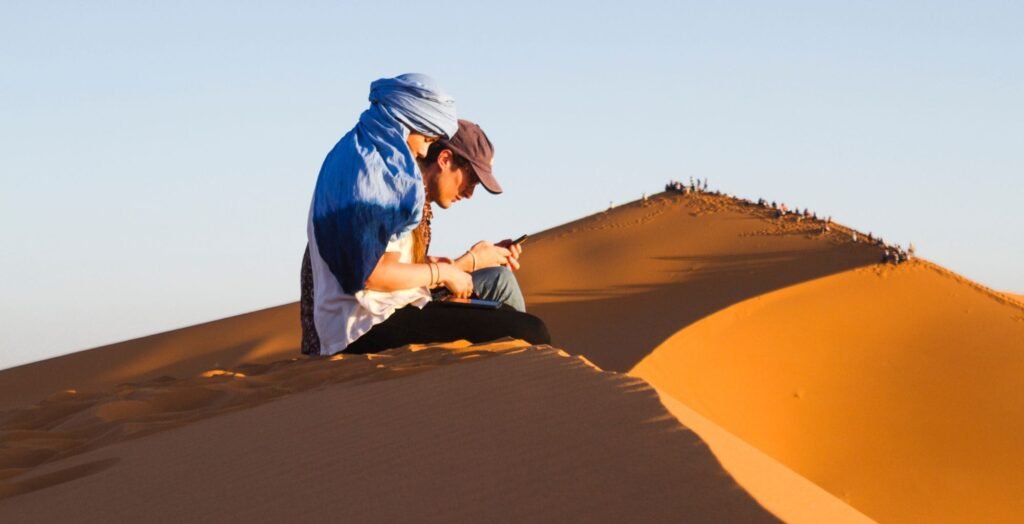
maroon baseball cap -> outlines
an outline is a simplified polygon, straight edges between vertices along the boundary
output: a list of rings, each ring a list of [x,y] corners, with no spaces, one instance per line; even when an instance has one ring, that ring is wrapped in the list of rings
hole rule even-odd
[[[494,153],[493,146],[480,126],[467,120],[459,119],[458,124],[458,130],[452,138],[439,140],[442,144],[470,162],[476,175],[486,190],[493,194],[500,194],[503,190],[493,175],[492,168]]]

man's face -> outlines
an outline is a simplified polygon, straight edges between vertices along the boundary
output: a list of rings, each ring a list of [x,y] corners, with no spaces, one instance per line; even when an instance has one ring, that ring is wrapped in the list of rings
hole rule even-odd
[[[436,164],[428,167],[427,194],[428,199],[446,209],[459,200],[472,197],[475,187],[480,182],[469,167],[464,168],[456,167],[453,161],[453,153],[449,150],[443,150],[438,156]]]

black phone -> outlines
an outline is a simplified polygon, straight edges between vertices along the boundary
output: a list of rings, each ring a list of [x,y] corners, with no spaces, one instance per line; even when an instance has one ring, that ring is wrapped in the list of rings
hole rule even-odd
[[[523,235],[516,239],[512,241],[512,244],[521,244],[525,242],[528,239],[529,235],[527,234],[523,234]]]

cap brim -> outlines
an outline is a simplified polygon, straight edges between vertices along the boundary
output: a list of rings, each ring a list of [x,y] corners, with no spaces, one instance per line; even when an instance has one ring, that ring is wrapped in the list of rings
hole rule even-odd
[[[493,194],[499,194],[504,191],[493,175],[492,170],[490,165],[486,165],[474,162],[471,162],[475,173],[486,190]]]

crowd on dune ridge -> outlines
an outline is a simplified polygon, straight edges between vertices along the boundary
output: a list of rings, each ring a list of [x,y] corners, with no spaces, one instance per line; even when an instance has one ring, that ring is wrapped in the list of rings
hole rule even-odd
[[[820,218],[817,213],[807,208],[802,209],[796,208],[791,210],[786,204],[774,201],[770,202],[763,198],[758,198],[756,202],[751,200],[726,194],[725,196],[732,198],[746,205],[755,205],[762,208],[771,209],[775,220],[800,222],[807,221],[820,225],[820,234],[832,233],[834,223],[831,216]],[[882,263],[898,264],[908,261],[915,256],[915,248],[912,242],[906,250],[899,244],[891,244],[869,232],[866,235],[853,229],[843,228],[849,230],[851,242],[864,242],[882,247]],[[665,191],[687,195],[700,193],[718,196],[724,196],[720,190],[710,191],[707,178],[697,180],[691,177],[688,184],[671,179],[665,186]],[[646,200],[645,194],[642,200]]]

